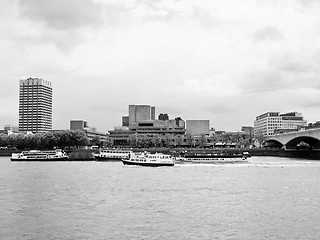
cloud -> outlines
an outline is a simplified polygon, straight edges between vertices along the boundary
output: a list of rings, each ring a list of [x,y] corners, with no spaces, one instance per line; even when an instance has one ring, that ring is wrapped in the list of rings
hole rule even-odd
[[[261,92],[272,92],[287,87],[286,82],[281,73],[281,72],[273,70],[274,69],[266,69],[264,70],[257,70],[250,72],[245,76],[243,81],[242,88],[244,92],[252,92],[250,93],[256,92],[254,93]]]
[[[96,4],[89,0],[80,0],[82,1],[74,0],[54,1],[50,0],[20,0],[20,5],[21,13],[22,17],[28,18],[33,21],[38,21],[44,23],[46,27],[54,29],[67,29],[80,28],[90,26],[95,26],[101,23],[102,19],[100,9],[98,4]]]
[[[5,13],[0,15],[0,27],[3,34],[0,39],[0,43],[3,86],[0,91],[9,95],[13,92],[17,95],[18,80],[23,76],[33,76],[43,78],[53,82],[55,96],[54,101],[54,126],[68,125],[70,119],[81,117],[100,129],[108,129],[120,123],[122,108],[127,115],[127,104],[151,104],[173,116],[180,116],[184,119],[209,119],[221,129],[235,128],[244,122],[250,125],[255,116],[266,111],[290,111],[299,108],[313,114],[312,109],[303,106],[316,106],[318,102],[316,97],[320,88],[320,57],[319,4],[310,0],[281,1],[273,0],[231,0],[225,1],[199,0],[124,0],[66,0],[62,1],[46,0],[5,0],[0,2],[0,9]],[[10,105],[11,111],[17,111],[14,106]],[[72,106],[81,105],[81,110]],[[10,86],[7,79],[13,82]]]
[[[309,7],[315,4],[317,4],[320,2],[317,0],[298,0],[298,2],[299,2],[305,7]]]
[[[252,39],[256,42],[273,41],[285,40],[284,39],[284,37],[281,31],[275,26],[265,26],[255,31],[250,35]]]
[[[24,23],[26,30],[17,36],[12,36],[20,47],[36,46],[45,43],[52,43],[64,53],[69,53],[79,44],[86,41],[86,40],[90,31],[92,32],[102,26],[104,21],[102,14],[101,5],[88,0],[82,0],[80,1],[74,0],[54,1],[48,0],[19,0],[20,17],[20,21]]]

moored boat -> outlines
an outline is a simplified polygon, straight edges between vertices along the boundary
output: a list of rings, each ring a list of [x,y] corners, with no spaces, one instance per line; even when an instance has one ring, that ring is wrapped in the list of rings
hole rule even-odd
[[[97,161],[120,161],[123,159],[129,158],[130,153],[132,153],[133,152],[129,150],[113,149],[102,149],[98,154],[94,154],[94,156]]]
[[[248,159],[248,153],[237,153],[217,152],[186,152],[183,157],[181,157],[177,158],[177,162],[182,163],[208,163],[212,164],[219,163],[243,163],[248,162],[247,157]]]
[[[48,151],[32,150],[28,151],[24,151],[20,153],[12,153],[11,160],[12,161],[57,161],[68,160],[68,158],[67,154],[60,149],[55,149],[57,150]]]
[[[131,165],[148,166],[152,167],[169,166],[174,166],[175,162],[175,158],[168,154],[156,153],[153,154],[144,152],[145,153],[130,153],[130,157],[127,159],[122,159],[123,164],[126,165]]]

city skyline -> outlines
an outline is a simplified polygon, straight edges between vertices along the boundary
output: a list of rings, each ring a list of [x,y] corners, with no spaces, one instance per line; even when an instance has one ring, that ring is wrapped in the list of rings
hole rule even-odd
[[[121,124],[121,117],[127,114],[129,104],[144,104],[156,106],[156,116],[161,113],[167,113],[170,118],[181,117],[185,119],[209,119],[213,128],[227,130],[237,130],[246,125],[252,126],[256,116],[268,111],[285,112],[301,112],[308,122],[314,122],[318,120],[320,84],[317,78],[320,69],[319,18],[320,3],[310,0],[280,1],[214,1],[146,1],[79,1],[69,0],[60,2],[31,0],[21,1],[1,1],[0,6],[3,12],[0,18],[0,26],[3,33],[0,38],[0,48],[2,53],[0,60],[3,71],[1,78],[0,125],[18,125],[19,80],[34,77],[52,82],[54,90],[53,97],[53,129],[68,129],[70,119],[84,119],[101,131],[107,131]]]

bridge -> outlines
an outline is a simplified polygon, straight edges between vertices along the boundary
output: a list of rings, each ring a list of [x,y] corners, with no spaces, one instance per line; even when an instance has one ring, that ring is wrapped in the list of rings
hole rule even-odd
[[[305,130],[304,130],[285,133],[281,134],[277,134],[269,137],[265,140],[265,146],[273,147],[277,147],[281,148],[285,150],[297,150],[301,148],[307,149],[311,151],[314,150],[320,150],[320,128],[315,129]]]

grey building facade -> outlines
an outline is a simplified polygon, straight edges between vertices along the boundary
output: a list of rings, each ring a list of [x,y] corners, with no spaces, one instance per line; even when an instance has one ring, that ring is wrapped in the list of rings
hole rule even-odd
[[[210,121],[208,120],[186,120],[186,132],[194,136],[201,136],[202,134],[209,135],[210,125]]]
[[[52,83],[46,80],[41,79],[37,78],[29,78],[24,80],[20,80],[19,91],[19,131],[23,131],[40,132],[47,131],[52,129]]]
[[[150,120],[155,120],[155,108],[154,106],[146,105],[129,105],[129,126],[133,125],[131,124],[137,123],[141,121]]]

